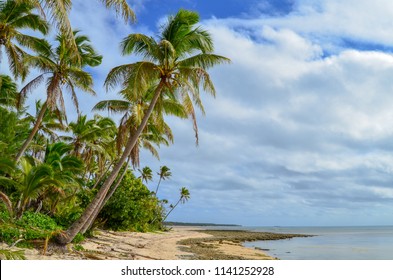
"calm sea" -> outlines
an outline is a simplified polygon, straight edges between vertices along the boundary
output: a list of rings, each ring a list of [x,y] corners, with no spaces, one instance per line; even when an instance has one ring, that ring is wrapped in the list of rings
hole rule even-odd
[[[264,231],[282,233],[294,233],[316,235],[312,237],[302,238],[294,238],[285,240],[267,241],[248,242],[243,245],[250,247],[257,247],[266,251],[267,254],[285,260],[393,260],[393,226],[374,226],[370,227],[242,227],[241,229],[256,231]]]

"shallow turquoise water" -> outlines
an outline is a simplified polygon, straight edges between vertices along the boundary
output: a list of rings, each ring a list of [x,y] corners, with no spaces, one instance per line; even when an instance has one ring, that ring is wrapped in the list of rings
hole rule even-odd
[[[247,230],[286,233],[294,233],[311,234],[316,236],[305,238],[296,238],[284,240],[247,242],[244,246],[251,247],[258,247],[266,250],[266,254],[285,260],[393,260],[393,226],[376,227],[371,227],[260,227],[242,228]]]

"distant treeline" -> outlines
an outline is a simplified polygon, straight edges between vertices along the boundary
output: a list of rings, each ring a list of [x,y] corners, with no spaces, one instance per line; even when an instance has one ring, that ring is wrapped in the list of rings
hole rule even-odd
[[[241,227],[241,225],[231,224],[223,224],[205,223],[194,223],[176,222],[165,222],[164,225],[167,226],[232,226]]]

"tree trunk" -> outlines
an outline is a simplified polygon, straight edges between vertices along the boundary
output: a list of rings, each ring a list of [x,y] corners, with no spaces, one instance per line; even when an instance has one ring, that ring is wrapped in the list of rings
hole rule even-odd
[[[155,195],[157,197],[158,190],[162,179],[162,176],[160,176],[158,184],[156,188]]]
[[[135,145],[140,135],[144,129],[159,97],[164,86],[164,80],[161,80],[155,91],[155,93],[147,111],[144,116],[141,123],[138,128],[135,134],[131,136],[128,140],[125,148],[123,153],[121,157],[113,169],[111,173],[89,205],[87,207],[80,218],[76,221],[64,232],[56,236],[56,240],[59,244],[64,245],[70,243],[74,238],[81,230],[85,223],[90,223],[95,209],[100,206],[101,203],[107,194],[111,186],[115,180],[121,169]]]
[[[163,223],[169,215],[177,206],[180,202],[181,201],[181,197],[177,202],[166,215],[163,219]]]
[[[112,161],[105,171],[101,174],[97,180],[97,181],[91,189],[95,189],[104,177],[106,173],[110,170],[111,167],[114,163],[114,161]]]
[[[109,192],[105,197],[100,204],[95,210],[92,215],[90,222],[85,223],[80,232],[83,234],[89,229],[91,228],[98,215],[107,202],[114,193],[120,184],[124,177],[128,169],[128,165],[130,160],[130,156],[125,164],[125,168],[120,177],[117,181],[115,185],[111,188]]]
[[[45,102],[42,107],[40,111],[35,124],[30,134],[22,146],[15,159],[15,162],[18,163],[20,159],[30,144],[34,137],[38,131],[42,122],[44,115],[47,109],[47,103]]]

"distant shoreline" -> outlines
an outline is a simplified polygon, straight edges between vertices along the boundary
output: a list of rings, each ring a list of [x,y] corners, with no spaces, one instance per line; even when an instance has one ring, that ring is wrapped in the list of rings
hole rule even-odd
[[[205,227],[209,226],[222,227],[242,227],[241,225],[233,224],[224,224],[206,223],[197,223],[179,222],[164,222],[164,225],[167,226],[181,226],[200,227]]]

